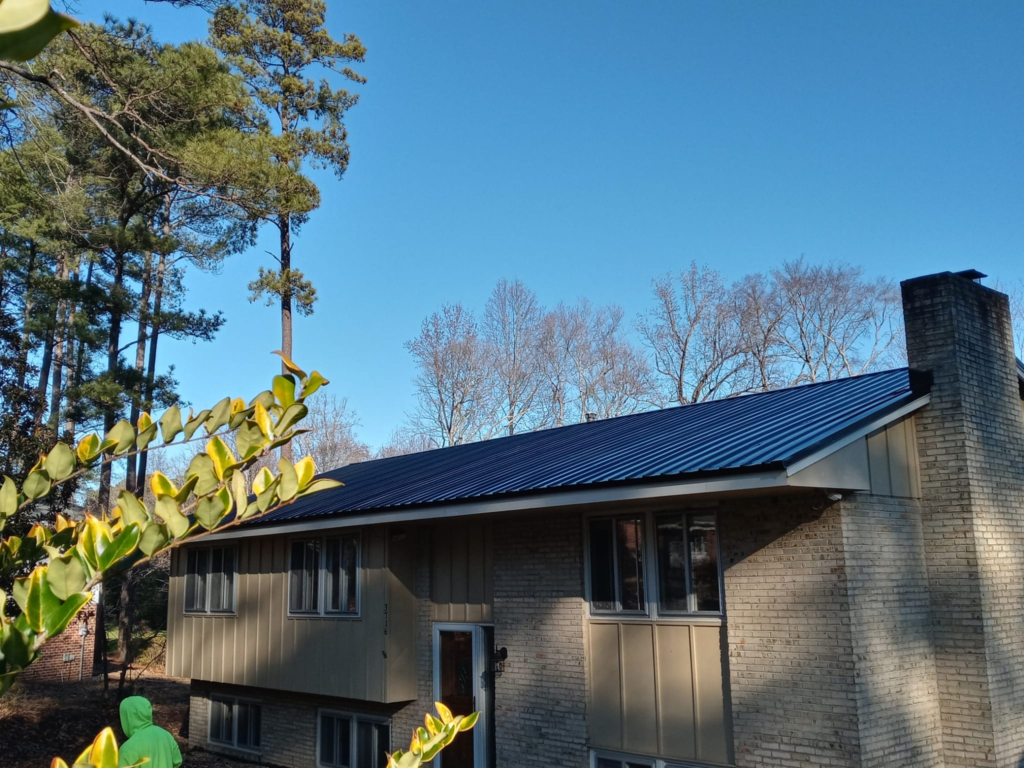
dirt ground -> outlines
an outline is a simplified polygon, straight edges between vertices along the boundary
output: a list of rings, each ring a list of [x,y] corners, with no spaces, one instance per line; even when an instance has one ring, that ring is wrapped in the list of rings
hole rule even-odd
[[[0,764],[5,768],[48,768],[53,757],[60,756],[70,765],[101,729],[112,725],[120,742],[124,737],[120,728],[116,698],[117,678],[111,675],[109,698],[104,696],[102,678],[81,683],[17,683],[0,701]],[[186,753],[185,731],[188,709],[188,681],[165,677],[150,670],[135,683],[134,693],[149,698],[154,708],[154,722],[172,733],[182,747],[185,768],[239,768],[249,764],[197,750]]]

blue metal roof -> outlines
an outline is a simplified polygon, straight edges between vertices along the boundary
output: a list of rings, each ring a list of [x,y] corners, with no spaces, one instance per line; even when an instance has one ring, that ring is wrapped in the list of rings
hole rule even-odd
[[[674,479],[785,467],[851,430],[891,412],[923,393],[913,393],[907,368],[602,420],[349,465],[323,474],[346,484],[343,488],[318,493],[269,514],[251,523],[281,522],[313,517],[485,499],[504,498],[515,494]]]

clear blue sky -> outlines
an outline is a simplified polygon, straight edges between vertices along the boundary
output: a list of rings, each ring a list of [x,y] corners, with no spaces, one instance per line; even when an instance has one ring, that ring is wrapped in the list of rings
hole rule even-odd
[[[574,0],[329,0],[328,26],[333,33],[356,32],[369,49],[361,101],[349,117],[352,163],[343,182],[319,174],[324,202],[299,237],[295,260],[320,289],[315,315],[296,322],[296,360],[319,368],[362,417],[361,437],[378,445],[413,406],[412,364],[403,346],[429,312],[452,300],[480,307],[499,277],[522,278],[548,305],[585,296],[598,303],[616,302],[632,316],[647,306],[651,278],[697,259],[734,278],[804,254],[815,263],[840,259],[896,279],[949,269],[977,268],[1008,284],[1024,278],[1024,2],[721,2]],[[215,344],[170,346],[163,361],[176,363],[183,397],[200,405],[221,392],[250,393],[275,372],[280,323],[274,309],[248,304],[246,285],[273,246],[268,231],[265,244],[229,261],[218,276],[193,277],[192,306],[224,310],[229,321]],[[100,0],[91,7],[149,22],[168,42],[206,37],[206,15],[133,0]]]

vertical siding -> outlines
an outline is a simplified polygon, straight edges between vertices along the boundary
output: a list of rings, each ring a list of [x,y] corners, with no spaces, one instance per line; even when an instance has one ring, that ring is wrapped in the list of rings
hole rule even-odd
[[[866,437],[870,469],[870,490],[873,495],[915,498],[920,496],[920,487],[916,441],[914,437],[914,416],[908,417],[875,432]]]
[[[493,528],[491,524],[477,521],[460,521],[453,524],[439,526],[433,531],[432,574],[432,595],[433,617],[435,621],[452,622],[489,623],[493,621],[493,571],[494,565]]]
[[[392,695],[405,696],[415,684],[415,650],[402,645],[415,643],[411,634],[389,638],[397,663],[392,672],[385,656],[385,606],[389,589],[395,590],[387,565],[387,530],[381,526],[362,531],[360,618],[300,618],[287,616],[288,560],[289,536],[264,536],[238,540],[236,614],[232,616],[184,615],[183,610],[185,552],[172,552],[168,626],[168,671],[170,675],[202,680],[382,702]],[[413,568],[396,582],[407,587],[409,593],[401,604],[402,622],[414,622],[415,602],[411,597]]]
[[[591,699],[588,714],[591,746],[676,759],[728,763],[729,725],[725,708],[721,639],[724,627],[672,623],[592,621],[588,623],[590,651],[588,663],[591,686]]]

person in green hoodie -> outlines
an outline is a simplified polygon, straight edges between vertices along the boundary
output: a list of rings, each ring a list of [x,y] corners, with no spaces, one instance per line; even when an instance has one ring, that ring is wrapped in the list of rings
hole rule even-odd
[[[120,718],[122,727],[127,739],[121,747],[119,763],[122,768],[135,765],[145,758],[150,759],[145,768],[178,768],[182,763],[182,757],[178,746],[173,736],[166,730],[153,724],[152,704],[142,696],[129,696],[120,703]]]

